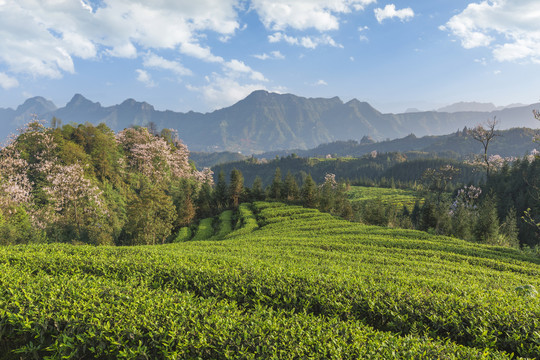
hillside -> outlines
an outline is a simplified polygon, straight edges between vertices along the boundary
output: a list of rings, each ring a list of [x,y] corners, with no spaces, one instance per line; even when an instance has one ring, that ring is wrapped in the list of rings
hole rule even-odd
[[[466,126],[471,127],[494,117],[501,121],[501,130],[517,126],[537,127],[532,114],[533,109],[540,108],[540,104],[507,108],[481,112],[477,111],[443,112],[430,111],[424,112],[409,112],[402,114],[383,114],[366,102],[353,99],[345,103],[337,97],[329,98],[307,98],[289,94],[279,94],[262,91],[255,91],[244,99],[231,106],[208,113],[161,111],[146,102],[128,99],[120,104],[105,107],[77,93],[64,107],[58,108],[49,101],[39,97],[29,99],[16,109],[0,109],[1,138],[5,138],[30,119],[32,113],[49,122],[53,116],[59,118],[63,124],[88,122],[95,125],[103,122],[116,132],[133,125],[147,126],[152,122],[158,129],[169,128],[178,130],[181,139],[194,151],[230,151],[248,154],[287,149],[309,149],[324,143],[343,140],[359,140],[368,135],[378,141],[402,137],[412,133],[419,136],[448,134]]]
[[[13,357],[134,358],[299,358],[315,356],[323,358],[428,359],[508,359],[517,356],[536,357],[540,355],[538,319],[540,302],[535,289],[540,287],[538,258],[530,258],[516,250],[480,245],[414,231],[395,230],[346,222],[315,210],[275,203],[256,203],[251,207],[245,204],[235,230],[212,240],[192,241],[168,245],[124,248],[59,245],[40,245],[0,248],[0,296],[1,352]],[[249,227],[247,219],[256,220],[255,227]],[[211,230],[205,239],[219,232]],[[226,215],[221,223],[228,223]]]
[[[251,186],[257,176],[261,177],[263,185],[267,186],[271,183],[277,168],[279,168],[283,176],[290,171],[298,183],[303,183],[309,173],[318,184],[324,182],[325,175],[329,173],[335,174],[338,181],[352,180],[357,181],[377,182],[384,178],[388,179],[392,178],[396,181],[407,182],[419,181],[427,168],[437,168],[449,164],[461,170],[460,174],[454,178],[456,183],[477,183],[485,176],[476,167],[449,159],[414,157],[414,153],[407,159],[407,154],[393,153],[387,153],[375,157],[367,156],[360,158],[335,158],[331,159],[309,158],[290,156],[275,159],[268,161],[259,161],[253,158],[213,166],[214,178],[217,183],[219,173],[229,174],[233,169],[241,170],[247,186]]]
[[[433,156],[438,156],[450,158],[457,158],[468,157],[473,154],[480,154],[483,150],[482,145],[469,134],[459,131],[447,135],[418,137],[412,134],[398,139],[377,142],[371,141],[339,141],[323,144],[309,150],[296,149],[268,152],[257,155],[258,158],[266,158],[270,159],[276,156],[286,156],[293,153],[302,157],[324,157],[328,155],[343,157],[345,156],[360,157],[375,151],[379,153],[396,152],[414,152],[429,153]],[[539,146],[532,141],[538,130],[528,128],[514,128],[498,131],[499,136],[495,137],[490,144],[489,154],[497,154],[503,157],[521,157],[530,153]]]

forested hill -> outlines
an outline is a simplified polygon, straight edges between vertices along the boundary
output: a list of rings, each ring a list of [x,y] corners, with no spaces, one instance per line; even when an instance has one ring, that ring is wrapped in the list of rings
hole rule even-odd
[[[359,140],[368,135],[376,140],[395,139],[413,133],[417,136],[449,134],[466,126],[471,127],[495,117],[500,121],[500,129],[506,129],[515,126],[537,127],[537,123],[531,114],[533,109],[540,108],[540,104],[502,109],[488,112],[467,111],[463,112],[410,112],[402,114],[383,114],[367,103],[355,99],[345,102],[338,98],[307,98],[289,94],[277,94],[259,90],[234,105],[208,113],[161,111],[157,110],[150,104],[129,99],[118,105],[104,107],[98,102],[93,102],[78,94],[64,107],[58,108],[51,102],[41,97],[31,98],[16,109],[0,109],[0,138],[4,139],[27,122],[33,114],[46,121],[55,117],[61,120],[62,124],[77,123],[105,124],[114,131],[120,131],[132,125],[149,126],[152,122],[158,129],[169,128],[178,130],[180,136],[193,151],[238,151],[248,154],[287,149],[309,149],[324,143],[343,140]]]
[[[339,141],[323,144],[309,150],[296,149],[268,152],[257,155],[257,157],[271,159],[277,156],[287,156],[293,153],[302,157],[324,157],[328,155],[335,157],[360,157],[375,151],[380,153],[395,152],[423,152],[447,158],[460,158],[483,152],[482,144],[475,140],[467,131],[460,130],[451,134],[446,135],[418,137],[412,134],[402,138],[378,142],[366,137],[359,142],[354,140]],[[505,157],[520,157],[529,154],[537,148],[538,144],[531,141],[538,131],[530,128],[514,128],[498,131],[491,143],[489,149],[490,154],[495,154]]]

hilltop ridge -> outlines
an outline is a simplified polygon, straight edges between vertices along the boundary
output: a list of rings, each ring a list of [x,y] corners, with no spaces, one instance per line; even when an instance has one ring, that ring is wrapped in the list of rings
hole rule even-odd
[[[247,154],[289,149],[309,149],[324,143],[351,140],[359,141],[366,136],[378,141],[403,137],[412,133],[420,137],[428,135],[441,135],[451,133],[466,126],[470,127],[494,117],[500,120],[500,129],[519,126],[526,127],[538,127],[537,121],[532,117],[532,109],[539,108],[540,104],[513,107],[489,111],[471,111],[451,112],[425,111],[396,114],[383,114],[366,102],[355,99],[345,102],[338,97],[326,98],[308,98],[290,94],[281,94],[258,90],[231,106],[207,113],[191,112],[186,113],[157,110],[150,103],[128,99],[117,105],[104,106],[77,93],[64,107],[58,108],[50,101],[42,97],[31,98],[16,109],[0,109],[0,137],[5,138],[30,119],[33,113],[47,122],[54,116],[65,123],[90,123],[96,125],[103,122],[116,131],[135,125],[146,126],[153,122],[158,128],[175,128],[185,143],[194,151],[232,151]]]

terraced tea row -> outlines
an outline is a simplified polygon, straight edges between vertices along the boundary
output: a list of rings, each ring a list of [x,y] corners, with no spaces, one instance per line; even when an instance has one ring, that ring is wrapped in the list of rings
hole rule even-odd
[[[30,285],[35,279],[45,277],[62,283],[69,277],[76,279],[93,279],[100,284],[115,289],[123,284],[162,296],[190,296],[200,302],[211,301],[233,307],[242,314],[244,323],[254,325],[263,319],[252,314],[268,313],[264,321],[274,321],[291,327],[291,331],[305,331],[302,335],[319,342],[319,353],[335,357],[355,356],[370,347],[356,342],[362,334],[359,324],[364,323],[376,329],[367,328],[377,339],[383,334],[390,339],[371,354],[394,354],[395,358],[422,358],[422,349],[432,347],[441,353],[428,352],[427,358],[452,358],[451,351],[462,351],[456,358],[479,358],[482,352],[488,357],[508,357],[502,351],[532,357],[539,355],[540,302],[533,292],[515,290],[524,285],[540,288],[538,260],[524,255],[515,250],[484,246],[418,232],[387,229],[350,223],[313,210],[273,203],[257,203],[253,206],[257,220],[247,210],[237,223],[240,228],[228,234],[225,241],[193,241],[156,247],[118,248],[73,247],[64,245],[0,248],[0,264],[19,274],[7,275],[4,287],[10,289],[9,277],[26,277]],[[318,335],[318,324],[335,336],[330,328],[341,329],[337,341],[309,333],[310,322]],[[360,352],[330,352],[335,341],[343,351],[353,347]],[[410,352],[397,344],[413,340]],[[34,298],[47,304],[49,296],[36,294]],[[13,304],[7,297],[0,304],[2,309]],[[445,343],[444,339],[450,339],[465,347]],[[219,341],[217,347],[223,356],[225,349]],[[21,287],[12,292],[25,297]],[[262,343],[269,341],[264,334],[259,332]],[[288,345],[274,345],[276,349],[285,349]],[[263,354],[251,347],[250,354]],[[242,341],[255,341],[245,336]],[[442,338],[441,342],[431,339]]]
[[[258,228],[258,224],[250,208],[250,204],[241,204],[235,213],[233,210],[227,210],[221,213],[218,217],[201,219],[196,226],[186,227],[181,228],[176,237],[175,242],[180,242],[192,240],[194,241],[209,240],[221,240],[229,237],[232,235],[236,236],[242,234],[247,234]]]
[[[380,201],[384,204],[394,205],[398,209],[402,209],[404,205],[410,210],[412,210],[416,201],[423,202],[422,198],[416,191],[410,190],[386,188],[357,186],[352,186],[347,193],[348,198],[353,202],[365,203],[372,201]]]

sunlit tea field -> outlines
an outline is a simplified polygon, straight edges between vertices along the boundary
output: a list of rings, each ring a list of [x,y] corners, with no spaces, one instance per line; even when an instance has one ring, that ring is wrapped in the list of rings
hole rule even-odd
[[[58,244],[0,247],[0,359],[36,358],[167,359],[203,358],[214,359],[290,358],[467,359],[501,359],[540,356],[540,300],[535,289],[540,289],[540,260],[513,249],[487,246],[410,230],[390,229],[348,222],[314,210],[277,203],[259,202],[240,206],[239,210],[201,222],[199,229],[183,229],[178,243],[158,246],[122,247],[95,247]]]
[[[380,200],[383,204],[394,205],[398,210],[405,206],[410,210],[412,210],[416,201],[423,203],[423,200],[420,194],[413,190],[398,189],[374,187],[355,186],[351,186],[350,190],[347,193],[347,197],[353,202],[367,202],[376,200]]]

